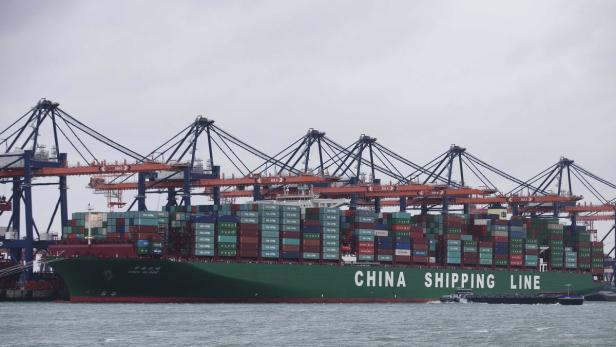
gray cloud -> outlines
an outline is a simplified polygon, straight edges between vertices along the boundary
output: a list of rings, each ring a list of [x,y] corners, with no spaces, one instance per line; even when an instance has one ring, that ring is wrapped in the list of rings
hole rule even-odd
[[[346,145],[365,132],[417,163],[424,163],[454,143],[465,146],[479,157],[521,178],[528,178],[565,155],[608,180],[615,181],[614,164],[616,92],[616,25],[613,20],[616,4],[612,1],[470,1],[464,2],[442,1],[178,1],[173,3],[146,1],[4,1],[0,3],[0,100],[0,117],[5,125],[44,96],[61,103],[65,110],[137,151],[146,152],[202,113],[215,119],[217,124],[267,152],[272,154],[313,126]],[[616,192],[605,190],[605,194],[614,198]],[[103,152],[112,159],[119,156]]]

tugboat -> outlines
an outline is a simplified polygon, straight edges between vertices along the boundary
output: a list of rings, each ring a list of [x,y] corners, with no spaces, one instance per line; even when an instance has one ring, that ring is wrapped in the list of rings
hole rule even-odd
[[[454,294],[445,295],[440,298],[440,301],[444,303],[468,303],[468,297],[473,295],[473,291],[469,289],[457,288],[454,293]]]
[[[582,305],[584,302],[584,297],[579,295],[570,295],[570,288],[571,284],[566,284],[567,288],[567,295],[559,296],[558,299],[558,303],[562,305]]]

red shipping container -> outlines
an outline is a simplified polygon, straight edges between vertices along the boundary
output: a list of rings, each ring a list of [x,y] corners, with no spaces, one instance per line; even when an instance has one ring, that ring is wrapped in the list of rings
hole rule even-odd
[[[308,214],[316,215],[320,214],[321,210],[320,208],[316,207],[308,207],[305,209],[305,213]]]
[[[305,227],[306,226],[319,227],[321,226],[321,222],[318,220],[311,220],[306,219],[303,223]]]
[[[300,246],[298,245],[282,245],[282,251],[287,252],[299,252],[300,250]]]
[[[576,243],[577,247],[582,248],[587,248],[591,247],[591,242],[589,241],[580,241]]]
[[[130,232],[141,233],[155,233],[159,231],[159,228],[156,226],[130,226],[129,229]]]
[[[405,256],[395,255],[394,258],[395,262],[400,263],[410,263],[411,261],[411,256]]]
[[[282,233],[282,237],[285,238],[300,238],[300,233],[298,232],[283,231]]]
[[[412,256],[413,262],[416,263],[427,263],[429,259],[429,257],[425,256]]]
[[[258,224],[256,224],[240,223],[238,229],[240,231],[259,231]]]
[[[257,243],[259,242],[259,238],[258,237],[248,236],[240,236],[239,239],[240,243]]]
[[[240,249],[239,253],[240,257],[258,257],[259,255],[259,254],[258,250],[244,250]]]
[[[143,233],[136,233],[135,235],[136,239],[144,240],[148,240],[152,239],[157,240],[161,240],[162,238],[159,234],[155,233],[145,233],[141,232]]]
[[[320,246],[304,246],[303,248],[303,252],[308,253],[319,253],[320,251]]]
[[[422,233],[423,235],[423,228],[419,226],[415,226],[411,225],[410,227],[410,231],[413,233]]]
[[[258,237],[259,235],[259,231],[257,230],[240,230],[239,229],[238,234],[241,238],[242,236],[247,237]]]
[[[382,255],[394,255],[394,250],[392,249],[377,249],[376,252],[377,254]]]
[[[415,240],[419,240],[424,238],[423,232],[411,232],[410,235],[411,238]]]
[[[358,254],[364,255],[367,254],[374,254],[374,250],[366,249],[361,249],[361,247],[358,251]]]
[[[375,224],[373,223],[353,223],[354,229],[374,229]]]
[[[391,230],[394,231],[409,231],[411,230],[411,226],[407,224],[406,225],[402,224],[395,224],[391,225]]]
[[[413,244],[412,247],[413,250],[424,251],[424,250],[428,250],[429,246],[430,245],[424,244]]]
[[[508,243],[508,241],[509,241],[507,236],[494,236],[492,237],[493,241],[497,242],[501,242]]]
[[[358,247],[363,248],[374,248],[374,243],[372,242],[360,241],[356,244],[358,244]]]
[[[375,249],[372,247],[358,247],[358,250],[361,251],[373,253],[375,252]]]
[[[461,235],[459,234],[445,234],[441,237],[445,240],[459,240],[461,239]]]
[[[302,244],[306,246],[320,246],[321,244],[320,240],[316,239],[304,239],[303,241],[302,239]]]

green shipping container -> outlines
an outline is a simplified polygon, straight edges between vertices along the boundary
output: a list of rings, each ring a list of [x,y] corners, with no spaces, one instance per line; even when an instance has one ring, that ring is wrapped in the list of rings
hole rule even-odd
[[[195,249],[195,256],[214,256],[215,254],[214,250],[199,249]]]
[[[302,255],[303,259],[320,259],[320,254],[318,253],[312,253],[304,252]]]
[[[326,260],[339,260],[340,257],[338,252],[334,253],[333,252],[331,253],[323,253],[323,259]]]
[[[226,257],[233,257],[237,255],[237,254],[236,250],[220,250],[219,248],[219,256]]]
[[[282,244],[285,245],[300,245],[300,239],[292,238],[283,238],[282,240]]]

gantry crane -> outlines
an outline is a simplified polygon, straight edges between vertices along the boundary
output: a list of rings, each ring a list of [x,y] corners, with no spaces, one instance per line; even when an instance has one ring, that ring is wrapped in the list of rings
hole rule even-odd
[[[11,257],[17,261],[22,259],[22,252],[26,262],[30,263],[33,259],[35,249],[46,248],[49,241],[42,237],[33,213],[33,188],[39,186],[57,185],[60,193],[44,234],[49,234],[59,210],[61,229],[68,225],[67,177],[72,176],[111,173],[143,172],[157,170],[177,170],[177,167],[159,163],[148,162],[145,157],[107,137],[73,117],[61,109],[58,103],[43,99],[0,133],[0,145],[6,147],[0,157],[0,184],[8,184],[12,186],[12,194],[3,204],[0,214],[11,212],[7,230],[14,234],[12,238],[4,240],[2,247],[11,250]],[[86,144],[87,139],[110,148],[136,162],[108,163],[96,157],[91,149]],[[86,164],[72,166],[68,164],[67,153],[61,151],[65,147],[71,148]],[[50,137],[54,143],[51,151],[43,150],[40,144],[43,135]],[[20,239],[22,207],[25,219],[25,239]],[[38,178],[56,178],[58,181],[33,182]],[[48,133],[42,134],[45,129]],[[31,274],[31,268],[27,275]]]

